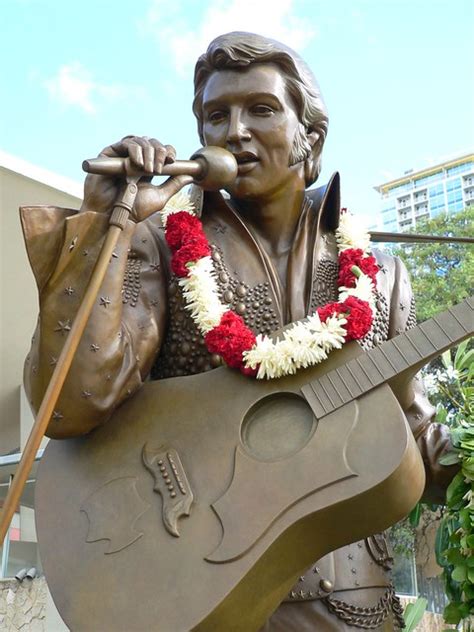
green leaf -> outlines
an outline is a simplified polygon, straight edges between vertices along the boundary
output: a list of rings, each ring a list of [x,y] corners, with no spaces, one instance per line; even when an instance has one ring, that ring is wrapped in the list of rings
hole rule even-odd
[[[443,614],[444,619],[446,623],[455,624],[457,625],[461,619],[461,613],[458,604],[454,603],[450,603],[445,608]]]
[[[438,461],[441,464],[446,466],[455,464],[459,463],[460,460],[458,451],[452,451],[442,456]]]
[[[454,367],[459,370],[459,363],[464,355],[466,350],[469,343],[469,339],[465,340],[459,344],[456,350],[454,361]]]
[[[411,525],[411,526],[416,527],[419,525],[421,514],[421,503],[417,503],[417,504],[410,513],[409,516],[409,521]]]
[[[472,349],[466,353],[463,357],[459,359],[459,363],[458,364],[455,368],[459,371],[461,371],[470,367],[474,361],[474,349]]]
[[[464,482],[464,476],[462,472],[458,472],[452,480],[448,487],[446,495],[447,504],[451,507],[456,503],[460,501],[466,490],[466,486]]]
[[[467,600],[474,600],[474,584],[472,583],[470,584],[466,584],[464,588],[464,592]]]
[[[472,567],[467,569],[467,577],[468,581],[471,585],[474,584],[474,567],[473,569]]]
[[[466,531],[470,529],[471,523],[471,519],[469,509],[465,508],[464,508],[459,511],[459,520],[462,528],[466,530]]]
[[[443,365],[447,368],[451,367],[452,365],[451,350],[449,349],[447,350],[441,354],[441,358]]]
[[[466,562],[468,567],[473,568],[474,568],[474,557],[473,555],[469,555],[471,556],[466,557]]]
[[[449,541],[449,533],[447,521],[445,518],[441,520],[436,533],[435,540],[435,552],[436,560],[439,566],[442,567],[446,566],[447,561],[444,553],[448,547]]]
[[[464,557],[457,548],[452,548],[447,550],[445,557],[448,562],[453,565],[464,565],[466,561]]]
[[[405,625],[404,632],[412,632],[416,627],[421,620],[426,609],[427,605],[427,599],[420,597],[413,603],[409,603],[406,608],[404,613],[404,617]]]
[[[474,549],[474,534],[472,534],[467,536],[467,548],[469,548]]]
[[[467,578],[467,566],[465,565],[456,565],[451,575],[452,579],[460,583],[465,581]]]
[[[436,412],[436,422],[441,423],[445,423],[447,418],[448,411],[447,410],[443,405],[439,404],[437,407]]]

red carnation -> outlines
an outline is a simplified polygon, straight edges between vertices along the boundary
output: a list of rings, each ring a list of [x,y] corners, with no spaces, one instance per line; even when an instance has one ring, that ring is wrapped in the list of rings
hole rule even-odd
[[[356,266],[365,274],[370,277],[375,285],[376,281],[376,275],[379,269],[375,259],[373,256],[364,256],[364,253],[362,249],[346,249],[339,254],[339,267],[338,286],[355,287],[357,277],[352,270],[352,266]]]
[[[171,259],[171,267],[173,272],[179,277],[187,277],[189,273],[189,270],[186,266],[187,263],[193,262],[211,254],[210,248],[206,239],[205,236],[196,236],[191,238],[184,245],[174,252]]]
[[[170,249],[174,252],[193,238],[204,234],[200,220],[196,217],[185,211],[179,211],[168,216],[166,227],[165,237]]]
[[[250,375],[254,375],[256,371],[243,368],[243,352],[252,348],[256,341],[255,335],[245,324],[243,320],[240,316],[229,310],[223,314],[219,325],[205,335],[205,341],[207,348],[210,353],[216,353],[221,356],[228,366],[239,369],[245,374]]]
[[[341,308],[341,312],[346,314],[347,323],[345,326],[347,332],[346,339],[347,341],[361,339],[368,333],[372,325],[373,317],[372,310],[368,302],[362,300],[354,296],[350,296],[340,304]]]
[[[344,311],[344,309],[341,309],[341,304],[336,302],[332,303],[329,303],[321,307],[317,307],[317,312],[322,323],[327,321],[326,320],[335,314],[338,314]]]

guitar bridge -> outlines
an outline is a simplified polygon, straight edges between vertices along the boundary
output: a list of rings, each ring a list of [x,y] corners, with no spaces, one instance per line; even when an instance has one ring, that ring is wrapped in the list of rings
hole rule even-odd
[[[142,451],[143,462],[154,478],[154,491],[160,494],[162,498],[162,514],[164,526],[171,535],[179,538],[178,519],[182,516],[189,516],[191,512],[191,507],[194,499],[193,494],[180,458],[176,450],[172,448],[167,448],[162,446],[157,449],[153,449],[146,443]]]

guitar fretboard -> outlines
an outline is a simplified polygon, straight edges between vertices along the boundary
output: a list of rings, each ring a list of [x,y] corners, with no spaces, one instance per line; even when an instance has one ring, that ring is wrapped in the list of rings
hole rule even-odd
[[[312,408],[317,418],[323,417],[380,385],[393,379],[408,371],[416,371],[450,347],[473,335],[474,331],[474,298],[470,297],[463,302],[428,320],[408,331],[351,360],[344,365],[330,371],[315,381],[308,384],[300,389]]]

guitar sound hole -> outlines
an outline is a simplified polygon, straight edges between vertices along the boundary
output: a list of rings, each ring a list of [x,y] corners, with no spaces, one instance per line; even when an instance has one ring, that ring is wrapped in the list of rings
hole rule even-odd
[[[244,418],[241,429],[241,437],[243,445],[250,454],[259,460],[268,461],[283,459],[296,453],[305,446],[312,435],[316,426],[316,420],[310,407],[304,399],[293,393],[278,393],[269,395],[261,399],[249,409]]]

